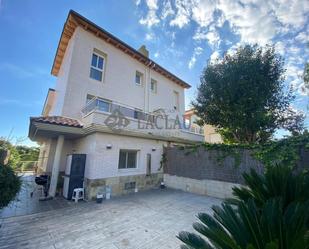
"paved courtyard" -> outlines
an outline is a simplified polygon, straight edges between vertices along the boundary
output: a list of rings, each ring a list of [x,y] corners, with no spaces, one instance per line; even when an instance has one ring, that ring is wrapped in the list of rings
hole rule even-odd
[[[178,248],[181,243],[175,236],[182,230],[192,231],[192,224],[196,219],[197,212],[211,212],[211,206],[215,204],[220,204],[220,200],[214,198],[197,195],[169,189],[164,190],[153,190],[125,196],[114,198],[101,204],[93,202],[72,205],[60,209],[28,215],[5,218],[1,218],[0,223],[0,248],[49,248],[53,249],[64,248],[82,248],[93,249],[97,248],[116,249],[122,249],[126,248],[137,249],[153,249]]]
[[[32,174],[23,174],[21,176],[22,182],[22,186],[20,191],[16,198],[16,200],[11,202],[8,206],[0,211],[0,218],[4,218],[8,217],[24,215],[42,212],[54,210],[75,205],[70,201],[68,201],[61,197],[57,197],[52,201],[39,201],[40,197],[44,196],[43,191],[35,184],[34,180],[35,176]]]

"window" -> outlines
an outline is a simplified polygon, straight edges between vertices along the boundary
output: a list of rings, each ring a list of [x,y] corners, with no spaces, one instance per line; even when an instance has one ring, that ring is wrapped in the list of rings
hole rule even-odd
[[[174,110],[179,110],[179,93],[175,91],[174,92]]]
[[[135,83],[138,85],[142,85],[143,79],[143,74],[137,71],[136,70]]]
[[[86,103],[88,103],[94,99],[95,97],[95,96],[88,94],[87,93],[87,98]]]
[[[133,168],[137,168],[137,151],[131,150],[120,150],[119,157],[119,163],[118,168],[121,169]]]
[[[92,56],[90,71],[90,78],[100,81],[102,81],[103,73],[104,60],[103,56],[101,56],[95,53],[93,53]]]
[[[150,88],[152,92],[156,93],[157,91],[157,81],[153,79],[151,79],[151,81]]]
[[[143,114],[142,110],[135,108],[134,113],[134,119],[142,119],[143,118]]]
[[[136,182],[127,182],[126,184],[125,182],[124,189],[127,190],[131,190],[136,188]]]
[[[86,104],[88,104],[88,108],[92,110],[95,109],[100,110],[98,111],[110,112],[111,102],[111,101],[96,97],[92,95],[88,94],[87,93],[87,97]]]

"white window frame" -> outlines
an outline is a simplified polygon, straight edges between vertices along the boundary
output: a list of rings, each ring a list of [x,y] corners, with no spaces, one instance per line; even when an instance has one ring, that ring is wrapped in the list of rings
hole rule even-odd
[[[138,86],[142,86],[143,85],[144,77],[143,73],[142,73],[138,71],[136,71],[135,74],[135,84]],[[137,75],[139,75],[140,79],[140,83],[137,83],[136,80]]]
[[[156,80],[152,78],[151,77],[150,85],[150,89],[152,93],[157,93],[157,80]],[[152,83],[154,83],[154,89],[152,89]]]
[[[138,167],[138,160],[139,150],[129,149],[120,149],[119,152],[118,166],[118,170],[136,170]],[[135,167],[131,168],[128,168],[128,153],[130,152],[135,152],[136,156],[135,161]],[[127,167],[123,168],[120,168],[120,154],[121,152],[125,152],[126,154],[126,161],[125,166]]]
[[[90,67],[90,71],[89,75],[90,79],[101,82],[103,82],[105,69],[106,61],[106,55],[102,54],[104,53],[97,52],[97,51],[95,48],[91,55]],[[101,80],[96,79],[92,77],[91,76],[91,69],[93,69],[101,72],[102,78],[101,76]],[[98,65],[94,66],[92,65],[92,61],[93,55],[96,55],[98,57],[97,64]],[[102,69],[98,67],[99,59],[100,58],[104,59],[103,60],[103,64]]]

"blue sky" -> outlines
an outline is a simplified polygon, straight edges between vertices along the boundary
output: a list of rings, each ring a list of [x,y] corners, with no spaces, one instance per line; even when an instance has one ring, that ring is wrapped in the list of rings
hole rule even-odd
[[[144,43],[149,50],[151,58],[192,85],[191,89],[186,92],[186,101],[187,107],[195,95],[201,72],[207,61],[219,57],[226,51],[233,52],[236,47],[244,43],[275,44],[277,50],[285,59],[287,85],[293,84],[297,97],[292,106],[307,113],[308,96],[301,91],[302,87],[301,75],[305,62],[309,60],[309,49],[305,47],[309,39],[309,2],[305,0],[243,0],[239,1],[231,0],[166,0],[158,1],[154,0],[120,1],[83,1],[79,0],[69,1],[0,0],[0,109],[1,120],[0,125],[0,136],[5,137],[11,135],[11,141],[21,140],[25,144],[32,144],[26,139],[28,131],[29,117],[40,115],[47,92],[49,87],[54,87],[56,79],[50,72],[62,28],[69,10],[73,9],[137,49]]]

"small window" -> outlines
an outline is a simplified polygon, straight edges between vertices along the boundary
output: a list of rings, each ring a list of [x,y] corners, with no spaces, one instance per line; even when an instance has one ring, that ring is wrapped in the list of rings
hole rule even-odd
[[[174,92],[174,110],[179,110],[179,93],[175,91]]]
[[[126,183],[125,184],[124,189],[127,190],[131,190],[136,188],[136,182],[128,182]]]
[[[137,71],[136,70],[135,83],[138,85],[142,85],[143,79],[143,74]]]
[[[101,56],[95,53],[93,53],[92,56],[90,71],[90,78],[100,81],[102,81],[103,76],[104,58]]]
[[[150,88],[153,93],[156,93],[157,91],[157,81],[153,79],[151,79],[151,81]]]
[[[121,169],[133,168],[137,168],[137,151],[131,150],[120,150],[119,157],[119,163],[118,168]]]

